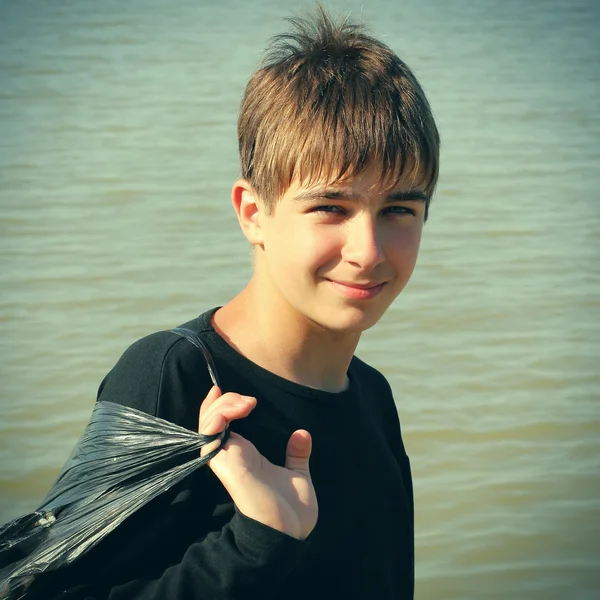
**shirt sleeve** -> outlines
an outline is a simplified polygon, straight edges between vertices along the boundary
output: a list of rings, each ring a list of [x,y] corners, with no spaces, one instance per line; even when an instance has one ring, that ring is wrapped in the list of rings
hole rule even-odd
[[[255,597],[276,598],[278,589],[288,574],[302,558],[310,542],[298,540],[245,516],[235,508],[216,528],[212,513],[216,501],[210,496],[220,486],[219,494],[227,494],[207,466],[192,474],[196,493],[190,493],[190,483],[185,480],[138,510],[96,546],[63,572],[54,573],[53,589],[77,588],[84,591],[56,597],[116,600],[235,600]],[[135,408],[196,431],[200,404],[211,385],[202,354],[185,340],[173,334],[161,333],[144,338],[129,348],[101,384],[97,401],[109,401]]]
[[[238,600],[256,597],[275,598],[282,582],[302,555],[305,543],[284,534],[246,517],[236,510],[235,517],[218,532],[211,532],[202,540],[191,545],[179,563],[171,566],[154,578],[144,578],[117,585],[100,592],[99,597],[115,600],[156,600],[168,598],[175,600]]]
[[[385,393],[381,394],[385,401],[383,408],[384,414],[383,422],[386,436],[398,463],[402,474],[402,478],[408,502],[411,518],[411,525],[413,532],[413,557],[414,555],[414,493],[410,460],[406,452],[401,432],[401,426],[398,412],[391,387],[388,381],[381,375],[385,389]]]

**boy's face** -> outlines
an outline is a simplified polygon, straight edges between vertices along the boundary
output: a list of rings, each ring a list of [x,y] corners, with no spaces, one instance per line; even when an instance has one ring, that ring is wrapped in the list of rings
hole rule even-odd
[[[257,249],[256,260],[262,262],[258,269],[267,276],[260,284],[268,287],[265,292],[279,295],[296,311],[324,328],[341,333],[360,333],[376,323],[408,282],[416,263],[425,213],[425,193],[408,179],[392,189],[383,189],[378,183],[378,169],[370,168],[354,178],[328,186],[293,184],[273,206],[269,216],[261,209],[262,242]]]

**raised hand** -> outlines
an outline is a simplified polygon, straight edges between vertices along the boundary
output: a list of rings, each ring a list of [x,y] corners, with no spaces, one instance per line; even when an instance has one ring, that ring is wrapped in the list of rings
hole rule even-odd
[[[227,490],[237,507],[244,515],[298,539],[305,539],[315,526],[318,515],[318,505],[309,470],[309,461],[311,450],[311,436],[306,430],[296,430],[288,440],[285,467],[275,466],[258,452],[254,445],[238,434],[231,432],[225,445],[208,464]],[[211,435],[221,432],[230,421],[246,417],[256,405],[256,399],[234,393],[222,394],[219,388],[214,386],[201,405],[199,421],[199,433]],[[202,449],[202,455],[210,452],[219,442],[214,443]]]

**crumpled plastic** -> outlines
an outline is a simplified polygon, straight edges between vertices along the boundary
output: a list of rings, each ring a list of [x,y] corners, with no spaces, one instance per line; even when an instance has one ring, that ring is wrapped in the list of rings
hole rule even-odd
[[[41,574],[69,565],[107,536],[130,515],[210,460],[226,442],[228,430],[216,435],[202,435],[141,411],[106,401],[96,402],[89,422],[81,438],[41,506],[35,511],[12,521],[0,528],[0,599],[16,600],[25,598],[31,585]],[[218,377],[208,350],[195,332],[179,328],[172,331],[185,337],[203,352],[212,381],[218,386]],[[220,446],[201,457],[199,449],[219,439]]]

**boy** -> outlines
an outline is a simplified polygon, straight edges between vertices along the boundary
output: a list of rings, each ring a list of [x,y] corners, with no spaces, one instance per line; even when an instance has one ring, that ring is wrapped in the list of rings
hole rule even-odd
[[[229,423],[232,435],[209,464],[138,511],[69,570],[48,577],[43,590],[74,589],[68,597],[123,599],[375,598],[379,600],[414,597],[413,501],[411,476],[390,387],[383,376],[353,355],[362,332],[376,324],[411,276],[438,171],[439,137],[425,94],[408,68],[385,46],[346,21],[336,25],[321,9],[313,19],[294,19],[295,32],[277,37],[246,88],[237,125],[243,177],[233,185],[232,200],[242,231],[254,248],[254,273],[246,288],[225,306],[211,310],[183,326],[198,332],[211,351],[224,389],[212,388],[202,355],[191,343],[173,333],[159,332],[132,345],[100,385],[98,400],[126,404],[203,433],[219,433]]]

